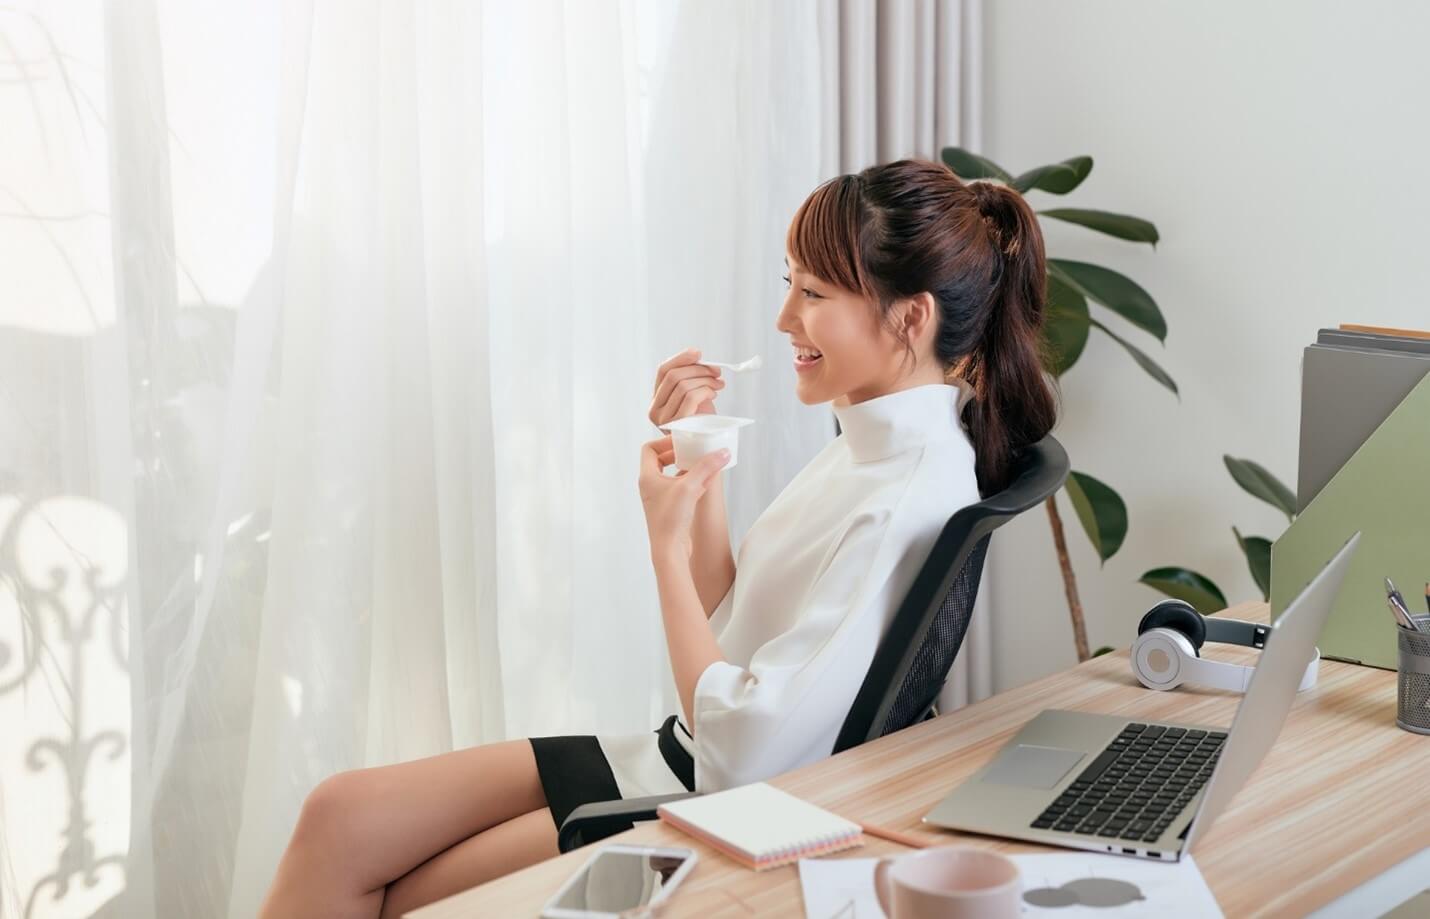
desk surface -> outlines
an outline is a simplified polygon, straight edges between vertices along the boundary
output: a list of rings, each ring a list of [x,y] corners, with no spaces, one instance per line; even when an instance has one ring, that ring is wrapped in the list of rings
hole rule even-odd
[[[1304,915],[1430,847],[1430,739],[1395,728],[1396,680],[1393,672],[1323,660],[1317,689],[1299,695],[1276,746],[1192,853],[1226,915]],[[1239,696],[1220,691],[1182,688],[1164,694],[1143,689],[1129,670],[1127,649],[1122,649],[779,777],[770,783],[849,818],[910,832],[939,842],[973,844],[1007,852],[1069,851],[927,828],[920,821],[949,789],[988,762],[1005,741],[1045,706],[1118,715],[1139,719],[1230,725]],[[662,916],[802,915],[803,904],[795,866],[757,873],[742,868],[709,847],[659,822],[642,825],[618,837],[620,842],[687,846],[699,851],[700,861]],[[547,899],[592,853],[590,848],[560,856],[408,914],[413,919],[444,919],[477,915],[536,916]],[[880,856],[909,851],[897,844],[869,837],[865,846],[845,854],[857,857]],[[1208,658],[1251,663],[1257,651],[1219,645],[1206,648]],[[1227,611],[1230,617],[1267,621],[1265,604],[1246,604]]]

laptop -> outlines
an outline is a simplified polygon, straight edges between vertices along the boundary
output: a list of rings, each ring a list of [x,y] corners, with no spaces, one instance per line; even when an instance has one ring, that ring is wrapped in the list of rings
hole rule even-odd
[[[1290,710],[1301,679],[1332,608],[1360,536],[1357,532],[1299,595],[1273,625],[1230,729],[1052,709],[1041,712],[1009,741],[990,764],[957,787],[923,818],[926,823],[951,829],[1079,849],[1177,862],[1241,789],[1274,743]]]

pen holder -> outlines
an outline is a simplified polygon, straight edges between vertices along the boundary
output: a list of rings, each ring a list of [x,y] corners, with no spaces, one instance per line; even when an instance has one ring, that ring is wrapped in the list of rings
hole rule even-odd
[[[1399,649],[1397,725],[1405,730],[1422,734],[1430,734],[1430,634],[1398,627]]]

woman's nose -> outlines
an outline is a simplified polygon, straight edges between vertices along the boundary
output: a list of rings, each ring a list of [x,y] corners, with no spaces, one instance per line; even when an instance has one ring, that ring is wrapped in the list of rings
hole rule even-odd
[[[781,305],[781,308],[777,315],[775,326],[776,330],[784,334],[793,334],[791,299],[787,297]]]

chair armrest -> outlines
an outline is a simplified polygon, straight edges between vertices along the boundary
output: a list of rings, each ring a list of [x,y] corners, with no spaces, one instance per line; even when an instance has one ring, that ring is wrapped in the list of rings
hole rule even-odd
[[[697,796],[694,792],[683,793],[591,803],[579,806],[570,813],[560,827],[558,835],[559,852],[565,853],[584,845],[628,829],[632,822],[657,819],[656,809],[661,804]]]

